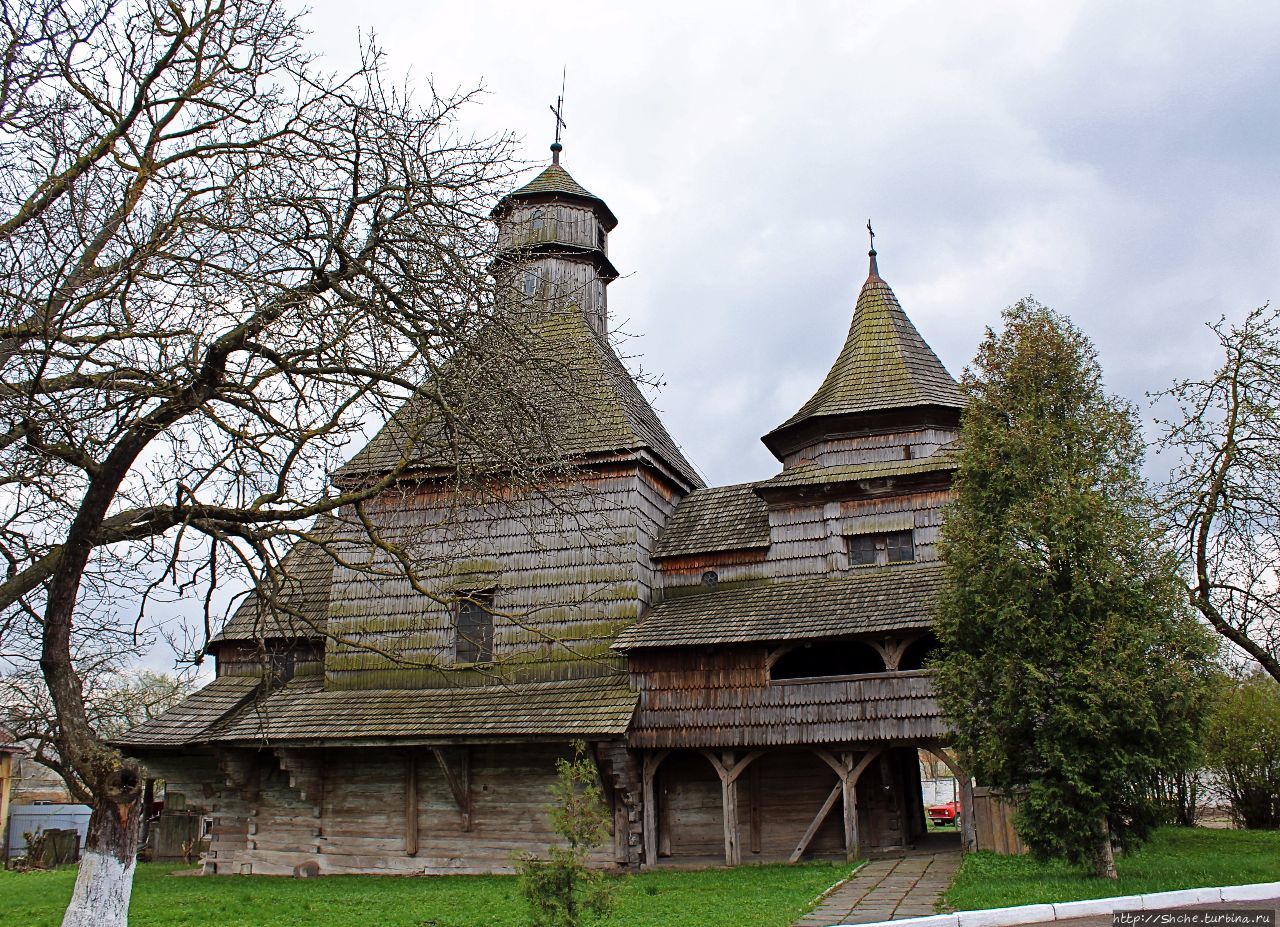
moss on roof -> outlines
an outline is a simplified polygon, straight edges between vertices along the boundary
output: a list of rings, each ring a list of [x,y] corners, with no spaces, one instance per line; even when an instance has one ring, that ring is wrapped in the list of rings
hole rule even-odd
[[[508,465],[517,469],[552,453],[568,461],[595,454],[648,450],[692,489],[705,484],[674,441],[612,347],[598,335],[575,305],[563,310],[545,312],[516,340],[525,342],[515,350],[490,358],[471,354],[464,362],[446,364],[436,378],[396,413],[370,443],[339,471],[340,478],[382,472],[396,466],[408,450],[411,468],[455,470],[471,466],[498,472]],[[466,421],[444,420],[436,411],[443,406],[464,410]],[[529,421],[519,422],[502,404],[515,401]],[[488,414],[476,416],[475,407]]]
[[[279,608],[272,608],[255,589],[250,592],[211,642],[232,641],[257,641],[275,639],[323,639],[326,627],[334,558],[321,544],[300,537],[280,560],[275,597]],[[315,523],[309,534],[320,540],[334,531],[335,522],[327,516]]]
[[[602,213],[601,218],[607,231],[611,231],[617,224],[617,219],[602,198],[591,193],[583,187],[559,164],[551,164],[525,185],[505,195],[496,209],[500,212],[511,199],[543,195],[562,195],[592,201]]]
[[[682,499],[658,540],[653,556],[661,558],[693,554],[769,547],[770,541],[767,504],[754,492],[755,483],[741,484],[697,490]]]
[[[843,637],[890,630],[930,627],[944,579],[939,562],[853,570],[842,576],[781,582],[767,585],[709,592],[672,599],[655,606],[643,620],[622,633],[613,646],[620,650]]]
[[[957,384],[905,314],[891,288],[874,272],[866,280],[860,293],[845,344],[822,384],[809,400],[788,420],[767,436],[765,441],[812,418],[856,414],[929,405],[962,408],[963,402]]]
[[[218,724],[246,704],[262,682],[259,677],[221,676],[190,695],[177,705],[156,717],[132,728],[112,742],[124,747],[177,747],[199,740]]]

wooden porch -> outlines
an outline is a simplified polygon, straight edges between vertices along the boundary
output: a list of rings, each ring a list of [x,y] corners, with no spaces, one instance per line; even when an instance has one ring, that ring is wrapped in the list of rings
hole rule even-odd
[[[640,752],[643,819],[643,861],[646,866],[692,867],[715,864],[734,866],[755,862],[796,862],[805,858],[843,858],[849,860],[868,855],[910,853],[923,839],[927,842],[917,749],[928,750],[946,763],[961,784],[961,807],[974,808],[972,782],[936,742],[732,750],[706,749],[665,749]],[[958,841],[966,850],[975,846],[972,814],[963,814]]]

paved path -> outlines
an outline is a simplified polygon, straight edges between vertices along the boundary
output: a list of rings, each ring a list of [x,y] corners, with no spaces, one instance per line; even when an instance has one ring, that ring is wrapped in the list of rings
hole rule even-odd
[[[934,904],[950,885],[961,860],[958,852],[944,852],[931,855],[908,856],[903,858],[873,860],[864,866],[848,881],[823,899],[814,910],[798,921],[794,927],[827,927],[840,924],[857,924],[935,914]]]

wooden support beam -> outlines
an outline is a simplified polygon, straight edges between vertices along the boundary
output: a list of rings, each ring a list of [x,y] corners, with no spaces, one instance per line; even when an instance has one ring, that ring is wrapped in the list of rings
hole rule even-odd
[[[839,793],[842,798],[844,840],[847,860],[851,861],[860,855],[860,828],[857,805],[857,783],[865,770],[883,751],[881,747],[867,751],[855,765],[852,751],[842,752],[839,757],[822,748],[814,748],[814,752],[836,772],[839,781],[833,794]],[[800,857],[793,856],[793,862]]]
[[[642,764],[642,831],[644,864],[648,866],[656,865],[658,857],[659,834],[655,780],[658,767],[669,754],[668,749],[645,754]]]
[[[740,759],[736,759],[733,751],[726,751],[718,756],[713,751],[705,750],[701,753],[710,761],[720,778],[722,786],[722,804],[726,865],[735,866],[741,864],[741,847],[738,808],[738,779],[754,760],[763,755],[764,750],[753,750]]]
[[[725,850],[725,862],[727,866],[736,866],[741,863],[740,834],[738,811],[738,788],[737,779],[722,778],[722,804]]]
[[[463,832],[469,832],[472,828],[472,798],[470,778],[470,753],[467,745],[452,747],[435,747],[432,751],[445,777],[451,793],[461,814]]]
[[[841,758],[850,771],[848,775],[841,778],[842,810],[844,838],[846,853],[846,861],[850,862],[857,858],[860,853],[860,833],[858,817],[856,784],[857,780],[852,771],[854,767],[851,753],[844,753]]]
[[[801,858],[833,807],[837,799],[841,797],[843,789],[843,780],[836,784],[802,837],[794,852],[790,856],[789,863],[797,863]]]
[[[415,753],[411,750],[407,753],[404,792],[405,819],[404,824],[404,851],[407,856],[416,856],[419,848],[418,805],[418,778],[417,759]]]
[[[753,764],[747,772],[748,798],[750,827],[750,850],[752,854],[760,854],[762,850],[763,810],[762,801],[762,785],[759,766]]]

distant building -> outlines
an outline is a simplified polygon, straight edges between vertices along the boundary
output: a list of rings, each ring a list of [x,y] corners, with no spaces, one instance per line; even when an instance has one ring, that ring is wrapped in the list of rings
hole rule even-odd
[[[211,646],[217,679],[171,711],[130,731],[121,742],[167,782],[167,807],[200,810],[214,818],[206,870],[219,873],[287,873],[312,864],[322,872],[486,872],[510,869],[512,851],[541,851],[551,837],[544,811],[556,760],[574,739],[589,742],[613,811],[614,839],[597,863],[633,866],[685,860],[783,860],[908,846],[925,832],[917,749],[938,751],[947,738],[925,662],[936,642],[930,627],[941,580],[936,541],[952,474],[961,400],[956,384],[904,313],[872,256],[846,341],[812,399],[762,440],[783,464],[780,473],[758,482],[706,489],[608,343],[607,287],[618,275],[607,252],[613,212],[560,167],[558,143],[554,163],[499,204],[500,284],[549,306],[536,328],[547,352],[568,360],[586,385],[556,438],[578,466],[567,479],[580,511],[551,510],[535,490],[511,488],[503,510],[458,499],[447,454],[421,448],[414,471],[369,514],[388,536],[427,538],[428,561],[440,560],[429,597],[402,580],[371,577],[315,547],[299,546],[289,555],[291,616],[265,616],[260,600],[246,602]],[[384,473],[416,421],[412,402],[333,478],[359,481]]]

